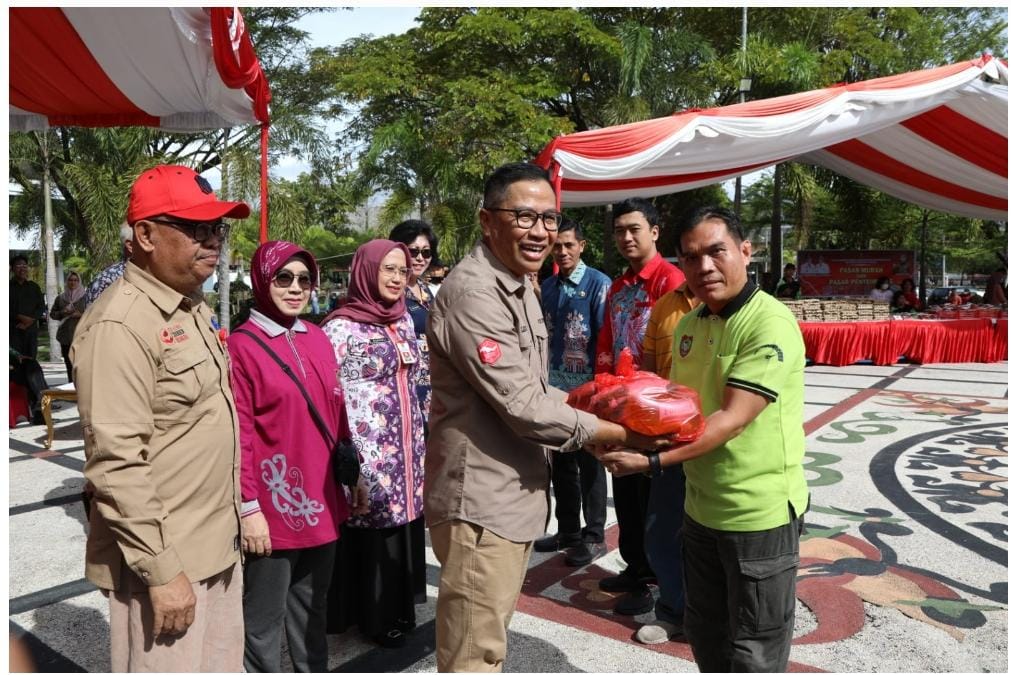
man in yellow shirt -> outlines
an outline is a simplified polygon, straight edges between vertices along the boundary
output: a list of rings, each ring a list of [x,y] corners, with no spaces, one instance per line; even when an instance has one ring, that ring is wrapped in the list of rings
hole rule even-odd
[[[665,378],[669,377],[672,360],[673,340],[674,331],[682,317],[700,304],[686,283],[660,297],[653,308],[647,327],[643,343],[643,353],[640,369],[658,374]]]

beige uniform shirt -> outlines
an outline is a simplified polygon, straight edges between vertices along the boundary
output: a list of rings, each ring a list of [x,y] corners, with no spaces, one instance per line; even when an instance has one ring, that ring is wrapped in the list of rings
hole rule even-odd
[[[192,583],[211,577],[239,561],[239,459],[235,408],[229,384],[227,355],[211,322],[211,312],[200,296],[185,297],[131,263],[123,276],[108,288],[83,316],[75,333],[72,356],[86,451],[85,475],[96,490],[86,554],[86,577],[104,589],[165,584],[183,571]]]
[[[509,540],[526,543],[544,534],[549,515],[550,449],[577,450],[596,432],[597,418],[565,405],[565,393],[548,385],[547,331],[541,308],[528,281],[512,274],[482,242],[455,267],[442,286],[429,317],[428,330],[433,393],[429,443],[426,457],[425,514],[429,526],[457,518],[484,527]]]

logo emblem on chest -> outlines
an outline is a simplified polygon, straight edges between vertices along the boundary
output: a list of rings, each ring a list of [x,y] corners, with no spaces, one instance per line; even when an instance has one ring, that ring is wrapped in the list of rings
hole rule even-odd
[[[177,323],[165,326],[160,332],[160,338],[163,343],[167,345],[170,345],[174,343],[181,343],[189,339],[189,337],[181,324]]]
[[[693,341],[693,336],[688,335],[684,335],[681,339],[679,345],[679,353],[682,358],[686,357],[689,353],[691,349]]]

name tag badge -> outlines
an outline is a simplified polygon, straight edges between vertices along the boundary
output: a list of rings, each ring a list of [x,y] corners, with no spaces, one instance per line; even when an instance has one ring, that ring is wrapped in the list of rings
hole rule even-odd
[[[397,340],[396,345],[401,361],[404,365],[410,365],[415,363],[416,359],[414,355],[411,351],[408,342],[398,341]]]

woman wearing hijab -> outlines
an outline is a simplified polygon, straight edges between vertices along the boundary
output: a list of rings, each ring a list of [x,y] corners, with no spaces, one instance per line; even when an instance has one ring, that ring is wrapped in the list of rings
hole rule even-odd
[[[252,256],[251,273],[255,302],[248,319],[228,338],[233,392],[238,415],[241,452],[242,547],[246,554],[244,572],[245,672],[279,672],[281,667],[280,630],[284,627],[295,672],[321,672],[327,670],[327,642],[325,628],[326,596],[332,573],[340,524],[349,516],[349,504],[343,489],[335,481],[331,458],[335,440],[348,437],[332,346],[319,327],[298,319],[319,276],[313,255],[289,242],[275,241],[262,244]],[[326,436],[309,409],[308,395],[328,431]],[[275,357],[287,365],[290,375],[275,361]]]
[[[426,602],[424,521],[422,516],[425,442],[422,413],[416,388],[421,359],[412,320],[406,309],[404,290],[410,276],[407,246],[387,240],[374,240],[360,247],[353,258],[347,301],[327,318],[323,326],[335,352],[354,445],[360,456],[362,476],[367,488],[368,512],[351,518],[344,526],[330,598],[329,628],[337,633],[356,623],[363,634],[387,647],[402,646],[406,633],[415,627],[415,604]]]
[[[390,232],[390,239],[408,246],[410,277],[405,286],[405,294],[406,308],[412,319],[421,354],[418,387],[419,398],[426,424],[430,413],[431,389],[426,331],[427,320],[431,304],[434,300],[434,293],[430,286],[424,281],[423,276],[433,262],[437,262],[438,239],[429,224],[422,220],[410,219],[397,224]]]
[[[78,273],[72,271],[67,275],[64,292],[58,295],[50,311],[50,317],[61,321],[56,336],[59,344],[67,372],[68,382],[73,383],[72,363],[70,357],[70,350],[77,324],[86,307],[84,298],[85,290]]]

